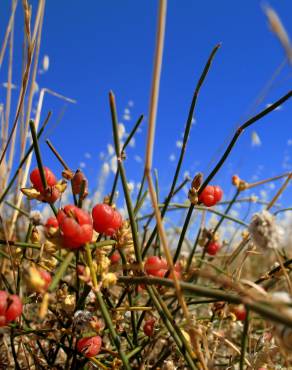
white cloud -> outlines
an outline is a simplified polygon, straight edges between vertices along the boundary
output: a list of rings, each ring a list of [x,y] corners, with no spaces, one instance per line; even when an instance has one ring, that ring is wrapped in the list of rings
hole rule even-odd
[[[108,163],[106,161],[104,164],[103,162],[102,170],[103,174],[108,174],[110,170],[110,167]]]
[[[173,160],[174,162],[176,158],[174,154],[172,154],[169,156],[169,160],[173,162]]]
[[[136,155],[135,154],[134,159],[136,162],[141,163],[142,162],[142,158],[138,155]]]
[[[43,59],[43,66],[42,64],[43,71],[47,71],[49,68],[50,61],[49,60],[49,56],[47,55],[45,55]]]
[[[123,123],[119,123],[118,126],[118,133],[120,140],[123,139],[124,135],[126,134],[126,130],[124,125]]]
[[[130,140],[129,145],[131,147],[135,147],[135,138],[134,137]]]
[[[125,114],[124,113],[123,118],[125,121],[130,121],[131,119],[130,115],[129,114]]]
[[[18,87],[18,86],[12,83],[11,84],[11,89],[17,89]],[[2,82],[2,86],[5,88],[8,88],[8,82],[4,82],[3,84]]]
[[[113,173],[116,173],[117,169],[117,161],[115,157],[112,157],[110,161],[110,168]]]
[[[251,135],[251,145],[254,146],[261,146],[261,142],[260,138],[256,132],[257,131],[253,131]]]
[[[281,105],[279,106],[273,110],[276,110],[274,111],[282,110],[282,106]],[[266,108],[267,108],[273,105],[271,103],[267,103],[269,104],[266,104]]]
[[[113,155],[114,151],[114,148],[112,144],[107,144],[107,148],[108,152],[109,155]]]

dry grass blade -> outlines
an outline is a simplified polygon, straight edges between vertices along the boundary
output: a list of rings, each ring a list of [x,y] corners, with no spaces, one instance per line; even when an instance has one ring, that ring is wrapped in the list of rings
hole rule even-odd
[[[14,134],[15,129],[16,130],[19,117],[23,107],[26,92],[29,80],[30,70],[33,56],[34,52],[35,43],[35,39],[34,37],[28,45],[26,66],[22,78],[22,83],[18,101],[16,115],[7,141],[3,151],[0,158],[0,166],[3,161],[6,153]],[[34,29],[34,35],[36,35],[40,23],[41,15],[43,11],[45,1],[40,1],[39,4],[36,17]]]
[[[18,1],[16,0],[17,1],[13,1],[13,4],[11,13],[7,28],[5,33],[4,40],[2,44],[2,46],[0,54],[0,70],[2,65],[2,64],[6,49],[9,36],[13,26],[15,14],[16,9]]]
[[[175,290],[184,315],[187,321],[190,335],[192,343],[200,362],[202,369],[208,369],[204,358],[199,348],[197,337],[193,327],[193,322],[187,306],[177,277],[174,270],[174,265],[168,245],[167,237],[164,228],[160,212],[157,201],[157,197],[154,186],[151,173],[153,157],[153,152],[155,133],[157,111],[159,91],[162,60],[164,41],[166,18],[167,0],[160,0],[157,32],[156,41],[156,46],[154,66],[149,113],[149,123],[148,127],[145,166],[145,174],[148,184],[150,196],[156,219],[158,231],[170,272],[173,275]]]
[[[292,63],[292,49],[288,34],[280,18],[276,12],[270,6],[266,6],[264,9],[266,15],[268,19],[271,29],[275,34],[277,36],[283,47],[289,60],[290,64]]]

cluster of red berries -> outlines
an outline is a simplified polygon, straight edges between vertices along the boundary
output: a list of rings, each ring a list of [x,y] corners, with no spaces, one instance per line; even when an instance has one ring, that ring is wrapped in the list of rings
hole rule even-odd
[[[93,233],[93,229],[99,233],[109,236],[113,236],[122,225],[122,218],[118,211],[114,210],[111,206],[104,204],[97,204],[92,211],[92,219],[89,213],[73,205],[68,205],[58,211],[57,220],[51,219],[46,222],[46,227],[59,227],[62,237],[64,246],[70,248],[79,248],[92,240]]]
[[[67,205],[58,212],[57,217],[50,217],[45,224],[47,235],[52,236],[59,229],[64,247],[75,249],[81,247],[92,240],[93,230],[101,234],[108,236],[113,236],[121,226],[123,221],[120,213],[110,206],[106,204],[97,204],[92,210],[92,219],[89,213],[73,205]],[[31,172],[30,177],[33,187],[39,194],[36,199],[50,203],[54,203],[60,196],[57,180],[52,171],[44,166],[44,173],[47,185],[46,189],[44,188],[40,172],[37,167]],[[73,194],[79,194],[83,191],[83,196],[87,196],[87,181],[82,172],[78,170],[74,175],[70,173],[66,178],[71,180]]]
[[[13,321],[21,315],[22,311],[22,304],[21,300],[18,295],[13,295],[15,294],[10,295],[5,291],[0,291],[0,326],[4,326]]]
[[[205,187],[201,194],[200,194],[198,199],[201,204],[202,202],[205,206],[210,207],[215,205],[222,200],[223,192],[222,190],[219,186],[215,186],[209,185]]]
[[[166,274],[168,270],[168,268],[167,261],[163,258],[156,256],[149,256],[146,260],[144,267],[145,273],[152,276],[163,278]],[[180,266],[177,262],[174,266],[174,271],[175,275],[179,278],[181,277],[181,268]],[[170,277],[171,279],[171,274]]]
[[[85,337],[78,340],[77,344],[77,348],[78,352],[82,353],[84,356],[88,358],[96,356],[100,351],[102,342],[102,340],[100,336],[94,336],[90,337]]]

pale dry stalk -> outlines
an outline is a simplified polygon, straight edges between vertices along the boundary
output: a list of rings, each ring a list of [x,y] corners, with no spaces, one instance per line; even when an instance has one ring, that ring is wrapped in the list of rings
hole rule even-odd
[[[40,93],[40,94],[36,111],[35,119],[34,121],[36,130],[38,129],[43,102],[45,93],[47,93],[57,97],[70,103],[76,103],[76,101],[70,98],[64,96],[49,89],[45,88],[43,88]],[[33,154],[31,153],[27,159],[24,171],[23,176],[18,187],[18,188],[22,188],[26,186],[26,184],[29,172]],[[12,216],[11,229],[10,227],[9,234],[10,239],[13,233],[18,213],[18,212],[19,211],[15,210]],[[23,197],[23,193],[19,191],[15,204],[17,208],[20,208]]]
[[[184,315],[188,324],[188,328],[194,349],[203,369],[207,370],[207,366],[199,345],[197,336],[193,324],[192,319],[185,301],[180,285],[179,281],[174,271],[174,266],[172,257],[168,245],[167,237],[164,228],[157,200],[157,197],[151,174],[153,158],[153,152],[155,133],[157,111],[159,91],[162,60],[166,19],[167,0],[160,0],[157,32],[156,39],[156,47],[154,63],[154,69],[153,74],[149,113],[149,123],[148,127],[145,166],[145,174],[148,184],[149,192],[156,219],[158,231],[170,272],[173,277],[176,294]]]

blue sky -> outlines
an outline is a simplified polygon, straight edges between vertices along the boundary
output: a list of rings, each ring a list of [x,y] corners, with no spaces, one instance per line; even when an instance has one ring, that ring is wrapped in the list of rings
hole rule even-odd
[[[200,94],[182,175],[187,170],[192,175],[198,171],[208,173],[226,146],[237,125],[250,115],[250,108],[258,95],[285,57],[279,42],[269,30],[266,18],[262,10],[262,2],[253,0],[240,1],[177,1],[171,0],[168,4],[165,46],[157,123],[154,167],[158,168],[162,189],[167,187],[179,153],[179,146],[194,88],[210,52],[217,42],[222,42],[222,46],[216,57],[210,72]],[[158,1],[110,0],[105,1],[51,0],[46,3],[40,62],[45,55],[49,55],[50,65],[46,73],[38,75],[37,81],[40,87],[46,87],[78,101],[76,105],[69,104],[60,123],[54,125],[65,103],[53,97],[46,96],[43,108],[43,118],[50,109],[54,114],[48,132],[49,137],[72,168],[76,168],[82,164],[94,187],[102,164],[100,152],[107,153],[107,144],[112,141],[108,94],[111,89],[116,95],[120,120],[128,130],[142,112],[147,116],[154,49],[157,7]],[[232,174],[237,173],[248,180],[272,176],[291,169],[292,132],[291,128],[292,104],[290,100],[282,108],[265,118],[243,134],[227,162],[214,181],[228,189]],[[142,126],[142,132],[137,134],[134,148],[129,148],[126,166],[130,180],[138,181],[142,173],[145,145],[146,119]],[[255,109],[260,110],[287,92],[291,87],[291,66],[286,65],[262,104]],[[268,3],[277,11],[290,34],[292,34],[292,4],[290,0],[281,0]],[[22,11],[19,5],[16,21],[15,68],[15,85],[21,69]],[[60,167],[43,144],[42,149],[48,165],[59,171]],[[263,145],[256,147],[251,146],[251,134],[255,129]],[[6,26],[10,2],[6,1],[5,10],[0,16],[1,24]],[[1,80],[6,81],[5,64],[1,71]],[[5,29],[2,25],[0,34],[2,40]],[[105,187],[105,192],[110,190],[110,180]],[[291,196],[285,194],[285,199],[291,201]],[[35,10],[37,2],[32,1]],[[6,91],[2,88],[1,97]]]

